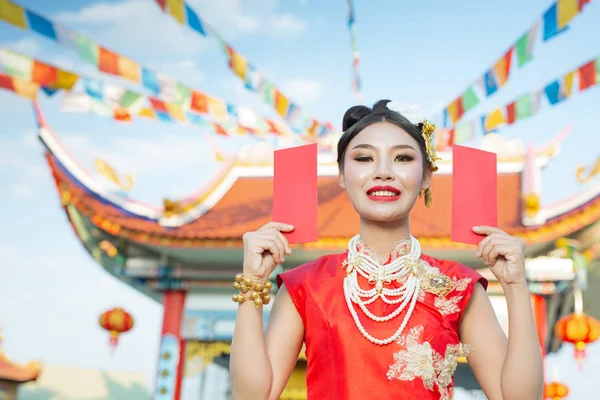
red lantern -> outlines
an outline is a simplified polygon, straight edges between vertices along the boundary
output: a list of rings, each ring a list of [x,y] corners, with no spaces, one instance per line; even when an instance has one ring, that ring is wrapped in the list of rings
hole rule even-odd
[[[600,322],[594,318],[581,313],[574,313],[559,320],[555,326],[555,332],[557,337],[564,341],[575,345],[575,358],[581,370],[583,362],[585,358],[585,345],[594,342],[600,337]]]
[[[127,332],[133,328],[134,324],[134,320],[132,316],[121,308],[119,307],[107,311],[102,314],[99,319],[100,326],[104,329],[110,332],[110,344],[113,349],[116,348],[120,334]]]
[[[545,384],[544,391],[544,398],[554,400],[560,400],[568,396],[569,390],[567,386],[561,383],[557,382],[552,382],[548,384]]]

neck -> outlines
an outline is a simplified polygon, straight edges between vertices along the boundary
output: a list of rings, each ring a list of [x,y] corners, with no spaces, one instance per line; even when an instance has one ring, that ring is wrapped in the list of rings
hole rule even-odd
[[[410,239],[410,229],[408,216],[398,221],[392,222],[378,222],[361,218],[360,227],[360,238],[368,247],[376,251],[384,261],[388,258],[392,250],[395,243],[402,240]]]

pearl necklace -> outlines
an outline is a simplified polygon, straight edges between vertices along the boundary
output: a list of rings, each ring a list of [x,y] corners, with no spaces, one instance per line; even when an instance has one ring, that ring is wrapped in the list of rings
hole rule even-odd
[[[360,235],[356,235],[348,242],[348,258],[344,264],[347,273],[343,283],[344,293],[347,305],[357,327],[364,337],[375,344],[386,345],[398,340],[405,328],[412,314],[421,290],[421,281],[419,273],[421,250],[418,240],[411,236],[410,252],[393,260],[389,264],[383,265],[368,255],[357,252],[357,243]],[[385,339],[378,339],[369,334],[363,326],[353,304],[357,304],[366,316],[375,322],[386,322],[396,317],[408,306],[405,316],[399,328],[392,336]],[[391,314],[381,316],[375,315],[365,307],[379,298],[387,304],[400,304]],[[371,289],[367,290],[361,288],[358,283],[358,275],[362,276],[375,286]],[[393,281],[408,276],[401,288],[385,288],[384,283],[389,284]]]

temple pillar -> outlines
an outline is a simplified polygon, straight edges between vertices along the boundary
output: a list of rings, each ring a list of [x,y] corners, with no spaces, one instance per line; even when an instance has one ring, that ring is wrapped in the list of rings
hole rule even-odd
[[[534,318],[539,342],[541,347],[542,359],[543,364],[542,365],[543,371],[544,381],[545,383],[545,355],[545,346],[547,335],[547,310],[546,299],[542,295],[536,294],[532,294],[531,296]]]
[[[184,311],[186,292],[182,291],[169,290],[164,293],[163,304],[164,305],[162,332],[160,346],[158,368],[154,399],[157,400],[179,400],[181,396],[181,388],[184,360],[185,360],[183,352],[184,348],[183,341],[181,337],[181,328]]]

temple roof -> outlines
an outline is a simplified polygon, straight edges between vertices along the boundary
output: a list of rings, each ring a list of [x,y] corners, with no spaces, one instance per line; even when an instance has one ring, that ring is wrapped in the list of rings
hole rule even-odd
[[[20,383],[28,382],[37,379],[41,371],[41,365],[37,362],[31,362],[25,365],[21,365],[10,361],[6,355],[0,350],[0,379]]]
[[[203,189],[181,202],[165,202],[165,208],[148,206],[119,195],[109,185],[94,178],[69,155],[38,113],[39,135],[47,150],[47,159],[64,205],[72,205],[96,226],[109,234],[135,242],[166,247],[222,247],[239,246],[243,233],[258,228],[271,219],[273,165],[246,165],[235,160],[225,162],[220,173]],[[546,243],[579,230],[600,218],[600,183],[573,197],[554,205],[541,207],[538,212],[538,223],[526,223],[522,204],[526,156],[499,156],[498,196],[499,226],[511,234],[523,237],[530,244]],[[468,247],[450,241],[452,176],[451,154],[445,154],[432,183],[433,207],[427,210],[419,201],[411,215],[411,231],[421,242],[423,248],[444,249],[456,249]],[[304,247],[338,247],[336,242],[343,243],[359,231],[359,220],[345,192],[337,184],[337,166],[333,163],[321,163],[319,167],[319,242]],[[539,171],[554,157],[559,145],[555,142],[536,152],[530,168]]]

